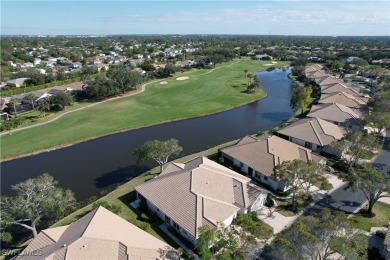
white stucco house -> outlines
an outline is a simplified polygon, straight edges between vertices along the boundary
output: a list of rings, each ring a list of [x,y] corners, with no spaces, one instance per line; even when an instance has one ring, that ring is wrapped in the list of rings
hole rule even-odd
[[[286,188],[283,182],[278,181],[275,177],[275,167],[285,161],[291,161],[295,159],[301,160],[306,162],[312,160],[322,164],[326,163],[325,159],[315,154],[309,149],[298,145],[276,136],[270,135],[260,136],[258,139],[249,136],[245,137],[235,145],[225,148],[221,150],[222,156],[226,159],[230,161],[245,174],[258,181],[270,187],[274,190],[280,190],[284,191]]]
[[[237,215],[245,214],[250,211],[256,211],[263,207],[267,197],[268,192],[254,184],[250,183],[250,179],[204,157],[199,157],[183,164],[175,163],[171,163],[159,176],[136,187],[137,198],[145,203],[151,212],[155,214],[195,246],[197,245],[198,231],[201,226],[218,227],[222,222],[225,227],[229,226]]]

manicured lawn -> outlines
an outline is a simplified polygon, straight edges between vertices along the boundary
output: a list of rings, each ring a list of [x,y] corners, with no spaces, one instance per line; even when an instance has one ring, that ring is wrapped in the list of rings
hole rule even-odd
[[[149,125],[218,112],[259,99],[266,94],[262,91],[252,94],[244,93],[248,79],[244,75],[244,68],[251,73],[267,69],[263,61],[254,61],[247,59],[241,59],[219,65],[216,70],[192,70],[188,72],[175,74],[172,78],[160,80],[169,82],[165,86],[156,82],[147,85],[145,93],[113,100],[69,114],[49,124],[16,132],[11,135],[1,135],[1,159],[8,158],[54,147],[89,139],[103,135]],[[189,80],[177,81],[176,77],[188,76]],[[278,62],[277,66],[283,66],[289,63]]]
[[[351,225],[355,228],[361,229],[367,231],[369,231],[371,227],[380,227],[386,224],[389,224],[390,220],[390,205],[386,204],[382,202],[377,202],[374,206],[373,211],[375,215],[374,217],[366,217],[360,214],[354,215],[350,220]]]

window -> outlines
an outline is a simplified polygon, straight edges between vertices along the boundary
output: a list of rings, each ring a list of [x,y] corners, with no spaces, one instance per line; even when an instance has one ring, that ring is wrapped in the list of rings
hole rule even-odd
[[[305,147],[311,149],[312,148],[312,144],[308,142],[305,142]]]
[[[159,208],[156,208],[157,212],[161,211],[159,209]]]
[[[178,230],[180,229],[180,226],[175,222],[173,222],[173,226]]]
[[[166,216],[165,217],[165,222],[168,224],[170,224],[170,217]]]
[[[266,176],[264,176],[264,180],[267,181],[268,179],[268,177]]]

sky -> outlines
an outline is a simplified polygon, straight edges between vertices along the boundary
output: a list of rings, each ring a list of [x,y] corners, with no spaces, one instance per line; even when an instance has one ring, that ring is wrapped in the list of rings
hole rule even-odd
[[[308,0],[230,1],[191,1],[187,0],[173,1],[162,0],[158,1],[78,1],[74,0],[62,1],[53,0],[47,1],[37,1],[1,0],[1,35],[102,35],[125,34],[239,34],[262,35],[309,35],[332,36],[390,36],[390,1],[332,0]]]

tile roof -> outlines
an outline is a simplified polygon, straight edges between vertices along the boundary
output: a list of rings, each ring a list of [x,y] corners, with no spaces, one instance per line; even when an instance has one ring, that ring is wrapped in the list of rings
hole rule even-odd
[[[340,140],[347,132],[343,128],[338,126],[334,124],[319,118],[304,118],[293,123],[288,126],[277,131],[277,133],[282,134],[286,136],[292,137],[309,142],[315,144],[319,146],[324,146],[329,144],[336,140]]]
[[[328,75],[329,76],[325,76],[320,78],[316,78],[315,81],[315,82],[321,86],[329,85],[339,83],[343,83],[345,82],[341,79],[335,78]]]
[[[250,179],[210,160],[204,157],[198,157],[179,166],[169,166],[157,177],[136,187],[136,191],[158,208],[162,212],[168,216],[191,235],[197,237],[198,228],[204,225],[213,226],[217,226],[218,222],[224,221],[239,211],[241,207],[249,208],[250,204],[248,193],[248,184]],[[262,193],[266,191],[261,189]]]
[[[367,103],[367,102],[361,98],[355,95],[352,95],[345,92],[337,92],[339,93],[322,94],[320,99],[317,103],[323,104],[334,103],[338,103],[351,108],[361,108],[368,104]]]
[[[360,96],[360,94],[358,90],[354,89],[351,85],[344,83],[334,83],[336,84],[324,85],[326,86],[321,86],[321,93],[329,94],[330,93],[335,93],[344,92],[348,93],[352,95]]]
[[[325,104],[313,105],[307,117],[318,118],[333,122],[344,123],[350,122],[354,124],[358,124],[358,119],[362,116],[361,112],[355,109],[350,108],[338,103],[335,103],[331,104]]]
[[[160,259],[161,254],[161,250],[172,250],[168,245],[114,214],[102,207],[99,207],[70,225],[61,227],[44,230],[28,245],[18,258],[23,259],[103,259]],[[40,252],[39,256],[26,255],[38,249]]]
[[[290,161],[295,159],[299,159],[304,161],[313,160],[320,162],[323,158],[316,156],[308,149],[288,141],[276,136],[269,136],[265,135],[260,137],[259,139],[252,138],[253,142],[249,142],[248,136],[235,145],[221,150],[224,153],[229,156],[238,160],[266,176],[273,176],[275,166],[276,166],[284,161]]]

